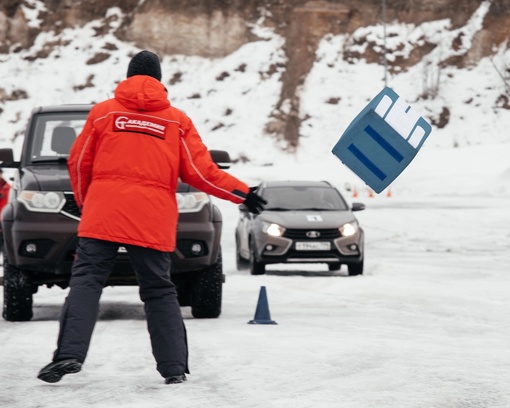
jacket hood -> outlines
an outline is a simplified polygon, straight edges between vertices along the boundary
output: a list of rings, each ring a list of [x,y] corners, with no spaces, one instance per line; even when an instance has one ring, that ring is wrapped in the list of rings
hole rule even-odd
[[[158,111],[169,107],[170,105],[164,85],[156,79],[145,75],[135,75],[119,83],[115,91],[115,99],[128,109],[148,111]]]

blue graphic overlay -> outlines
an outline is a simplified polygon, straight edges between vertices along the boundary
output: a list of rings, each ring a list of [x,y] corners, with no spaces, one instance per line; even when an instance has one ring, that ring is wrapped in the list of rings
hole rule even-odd
[[[397,178],[413,159],[431,132],[431,125],[395,92],[391,88],[385,87],[353,120],[334,147],[332,153],[337,157],[378,194]]]

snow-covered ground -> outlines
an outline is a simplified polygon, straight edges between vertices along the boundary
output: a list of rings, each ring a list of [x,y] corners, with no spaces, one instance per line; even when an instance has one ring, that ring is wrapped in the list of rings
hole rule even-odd
[[[82,373],[66,376],[60,383],[50,385],[35,379],[40,368],[49,362],[56,343],[59,311],[67,292],[57,288],[41,288],[34,298],[35,316],[30,323],[11,323],[0,320],[0,407],[18,408],[109,407],[248,407],[437,408],[510,408],[510,320],[507,313],[510,309],[510,163],[510,111],[494,105],[504,87],[492,64],[508,66],[510,53],[504,49],[470,69],[443,68],[436,99],[421,99],[426,67],[448,56],[450,40],[461,32],[469,40],[477,30],[488,3],[484,1],[467,27],[451,30],[447,21],[414,26],[389,25],[392,41],[406,43],[422,36],[439,45],[428,61],[390,78],[390,85],[422,112],[436,117],[446,106],[451,112],[450,123],[443,129],[435,128],[418,156],[388,190],[371,198],[360,180],[329,152],[349,122],[382,87],[382,67],[374,64],[344,62],[341,53],[347,38],[327,36],[320,45],[316,62],[301,91],[302,139],[297,154],[283,153],[263,129],[279,97],[281,68],[274,73],[270,65],[283,63],[282,38],[254,26],[264,40],[251,43],[221,60],[166,55],[162,65],[172,103],[190,114],[209,147],[229,150],[233,158],[247,156],[251,161],[234,165],[229,172],[253,185],[264,179],[324,179],[336,184],[350,202],[363,201],[368,209],[356,214],[366,233],[365,275],[349,278],[345,269],[331,275],[324,266],[271,266],[265,276],[253,276],[235,269],[234,234],[238,209],[231,203],[215,200],[224,215],[223,247],[225,280],[222,316],[213,320],[194,320],[188,308],[182,308],[189,336],[191,374],[186,384],[166,387],[156,371],[137,288],[106,288],[90,352]],[[36,105],[98,101],[112,95],[116,82],[124,78],[132,45],[120,43],[112,34],[94,38],[94,21],[81,29],[67,30],[58,39],[51,33],[41,34],[32,50],[0,56],[1,85],[8,95],[19,88],[27,92],[27,99],[7,101],[2,105],[0,147],[13,146],[19,153],[22,138],[11,139],[22,131],[30,110]],[[271,316],[279,325],[248,325],[254,314],[261,285],[267,288]],[[108,43],[118,47],[109,59],[98,65],[85,64]],[[65,42],[45,59],[27,60],[49,41]],[[356,36],[380,39],[381,26],[361,30]],[[82,88],[91,74],[93,86]],[[181,81],[169,86],[169,79],[180,77]],[[355,185],[360,197],[351,196]]]
[[[59,311],[67,292],[57,288],[40,290],[35,296],[35,315],[33,321],[25,323],[0,322],[0,406],[13,408],[60,407],[307,407],[506,408],[510,406],[509,292],[510,282],[510,224],[507,217],[510,204],[510,144],[423,151],[394,184],[389,198],[385,192],[372,198],[359,183],[357,199],[342,187],[348,172],[336,158],[325,156],[323,162],[303,163],[288,160],[267,168],[237,164],[230,172],[253,183],[258,179],[326,178],[337,183],[349,201],[363,201],[368,208],[357,215],[366,232],[366,268],[364,276],[348,277],[345,269],[331,275],[322,265],[296,266],[274,265],[265,276],[253,276],[235,269],[234,234],[238,210],[234,204],[216,200],[224,215],[223,251],[225,275],[223,311],[219,319],[193,320],[189,308],[182,308],[189,336],[191,376],[184,385],[166,386],[155,369],[145,325],[143,309],[135,288],[107,288],[103,294],[101,311],[88,358],[81,373],[65,376],[61,382],[51,386],[36,379],[37,371],[50,360],[56,341]],[[279,325],[251,325],[261,286],[266,286],[271,316]]]

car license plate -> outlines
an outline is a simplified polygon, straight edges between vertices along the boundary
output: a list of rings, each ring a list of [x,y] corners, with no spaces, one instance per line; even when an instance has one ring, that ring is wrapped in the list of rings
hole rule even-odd
[[[326,251],[330,250],[330,242],[296,242],[295,246],[296,250],[301,251]]]

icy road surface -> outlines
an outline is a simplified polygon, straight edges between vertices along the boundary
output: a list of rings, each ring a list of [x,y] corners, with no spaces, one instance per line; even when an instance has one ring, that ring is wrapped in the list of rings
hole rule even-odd
[[[141,304],[135,287],[106,288],[103,296],[100,316],[92,341],[90,353],[81,373],[65,376],[59,384],[47,384],[36,379],[39,369],[49,362],[56,343],[59,310],[67,291],[41,288],[34,298],[35,314],[32,322],[18,323],[0,322],[0,406],[8,408],[119,407],[224,407],[305,408],[316,407],[371,408],[508,408],[510,404],[510,295],[510,225],[509,218],[510,198],[508,161],[510,146],[501,144],[491,152],[491,166],[473,166],[472,154],[480,158],[489,148],[426,152],[395,184],[390,198],[384,193],[371,199],[359,184],[360,197],[353,198],[351,192],[342,189],[348,201],[363,201],[368,209],[356,214],[366,233],[365,275],[348,278],[345,267],[338,273],[327,272],[326,266],[272,266],[265,276],[253,276],[235,269],[234,233],[237,217],[237,206],[216,200],[224,215],[223,253],[225,275],[223,313],[218,320],[193,320],[189,308],[182,308],[189,337],[191,374],[183,385],[166,386],[155,370]],[[283,163],[268,169],[232,168],[232,172],[244,179],[275,178],[284,173],[296,178],[312,177],[301,164]],[[260,287],[266,285],[271,315],[278,325],[247,325],[254,315]],[[456,157],[456,170],[450,170],[443,157]],[[321,164],[323,171],[330,175],[327,165]],[[431,173],[429,163],[437,163]],[[315,177],[324,178],[319,170]]]

